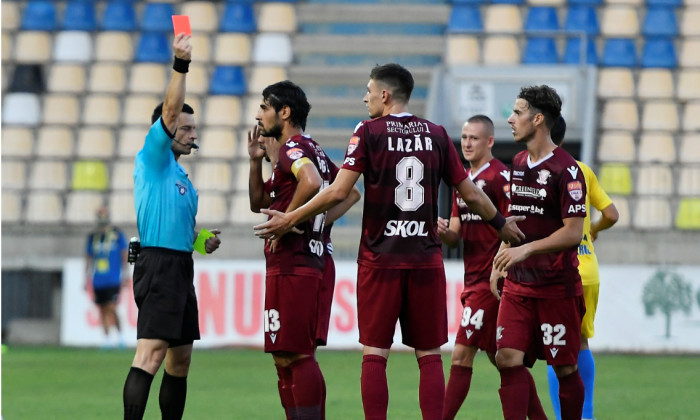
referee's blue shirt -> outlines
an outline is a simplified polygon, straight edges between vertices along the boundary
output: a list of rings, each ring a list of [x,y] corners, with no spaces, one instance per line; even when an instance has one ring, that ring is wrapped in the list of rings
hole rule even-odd
[[[138,230],[142,247],[158,247],[187,252],[193,252],[195,220],[198,204],[198,196],[183,167],[178,164],[171,149],[172,138],[159,118],[151,127],[145,139],[144,147],[139,151],[135,159],[134,182],[134,196]]]

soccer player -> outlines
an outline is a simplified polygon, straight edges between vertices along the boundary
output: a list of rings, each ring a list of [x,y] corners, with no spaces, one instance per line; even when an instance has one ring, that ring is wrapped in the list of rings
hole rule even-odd
[[[183,168],[178,162],[180,157],[191,153],[197,139],[193,108],[185,103],[185,82],[191,56],[190,35],[176,34],[173,44],[175,55],[172,74],[163,103],[156,107],[152,116],[152,125],[145,139],[144,146],[135,159],[134,182],[134,194],[141,251],[134,268],[133,281],[134,296],[138,309],[136,353],[123,389],[124,419],[142,419],[145,410],[153,377],[165,360],[165,369],[159,395],[159,403],[163,419],[179,419],[183,416],[187,391],[187,381],[194,340],[200,339],[197,302],[193,282],[193,245],[195,241],[195,219],[198,204],[197,193]],[[219,230],[211,230],[216,235],[205,240],[206,253],[212,253],[220,246]]]
[[[262,211],[274,217],[255,228],[257,235],[267,238],[279,237],[301,222],[321,213],[347,197],[360,175],[364,173],[365,195],[361,240],[358,261],[358,323],[361,342],[364,346],[361,380],[361,391],[366,419],[385,419],[387,414],[388,398],[386,366],[398,319],[401,324],[403,343],[414,348],[420,370],[419,398],[423,419],[441,419],[444,399],[444,377],[439,347],[447,341],[446,286],[440,239],[437,233],[437,202],[439,185],[442,179],[457,188],[465,202],[498,231],[502,240],[516,242],[523,238],[516,224],[518,218],[505,219],[496,209],[486,195],[470,181],[453,145],[444,128],[408,113],[408,104],[414,82],[410,72],[398,64],[378,65],[372,70],[364,99],[371,119],[358,124],[348,146],[344,163],[335,181],[302,207],[288,213],[271,210]]]
[[[502,292],[497,323],[497,348],[496,361],[501,377],[500,395],[505,419],[525,419],[531,394],[536,392],[528,370],[537,358],[544,359],[553,367],[559,379],[562,418],[568,420],[580,420],[584,395],[584,387],[577,369],[581,321],[585,310],[582,287],[578,269],[577,249],[581,238],[586,210],[586,194],[585,179],[576,162],[569,154],[552,142],[550,131],[561,111],[561,99],[554,89],[543,85],[522,88],[515,102],[509,121],[516,142],[525,144],[527,149],[517,154],[514,158],[511,170],[511,214],[528,216],[520,225],[527,239],[518,246],[502,244],[494,260],[494,271],[499,272],[508,271]],[[491,276],[491,291],[498,297],[497,276]]]
[[[293,234],[267,241],[265,245],[266,266],[265,321],[265,352],[271,353],[277,370],[280,399],[288,419],[322,419],[325,412],[325,380],[314,356],[317,345],[326,342],[333,287],[324,276],[328,249],[324,241],[325,214],[320,214],[313,220],[298,224]],[[250,159],[249,192],[251,210],[256,212],[265,207],[287,211],[298,207],[331,182],[333,170],[321,146],[304,133],[310,106],[302,89],[288,80],[268,86],[262,93],[262,101],[256,117],[259,126],[248,137],[248,150]],[[269,160],[275,165],[271,178],[264,183],[262,176],[262,160],[268,150],[265,141],[269,147]],[[347,201],[359,199],[359,191]],[[281,146],[269,142],[272,136]]]
[[[578,367],[585,389],[582,419],[586,420],[593,419],[595,370],[594,360],[587,341],[594,335],[594,320],[597,307],[600,281],[599,276],[598,263],[593,244],[599,232],[611,227],[617,222],[619,215],[617,208],[607,194],[600,185],[595,174],[590,167],[579,161],[577,162],[585,178],[587,191],[586,198],[586,216],[584,220],[583,235],[578,249],[579,273],[581,277],[586,310],[581,327],[581,348],[578,355]],[[549,391],[556,418],[561,420],[559,400],[559,383],[553,369],[549,365],[548,370]],[[566,127],[565,119],[560,116],[553,126],[551,133],[552,141],[560,147],[563,143]],[[601,212],[601,217],[591,223],[590,214],[591,205]]]
[[[453,352],[449,378],[446,389],[443,419],[454,419],[470,389],[474,357],[479,349],[485,351],[490,361],[495,365],[496,343],[496,321],[499,303],[490,290],[490,280],[493,258],[499,249],[500,241],[495,230],[469,208],[459,194],[455,191],[450,221],[438,218],[438,232],[443,242],[452,247],[457,246],[460,239],[464,240],[464,288],[461,294],[463,313]],[[510,170],[491,154],[494,143],[494,126],[491,119],[484,115],[474,115],[468,119],[462,127],[461,140],[461,151],[471,167],[467,171],[472,182],[484,191],[501,213],[507,214],[510,201]],[[547,419],[538,399],[532,405],[531,419]]]

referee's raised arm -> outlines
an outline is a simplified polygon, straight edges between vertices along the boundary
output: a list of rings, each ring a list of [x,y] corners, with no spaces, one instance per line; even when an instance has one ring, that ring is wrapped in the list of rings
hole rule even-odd
[[[174,133],[177,126],[178,119],[185,100],[186,84],[186,75],[191,59],[191,55],[192,47],[190,42],[191,36],[181,33],[174,37],[173,47],[175,56],[173,67],[173,71],[166,93],[163,105],[162,116],[163,123],[170,133]]]

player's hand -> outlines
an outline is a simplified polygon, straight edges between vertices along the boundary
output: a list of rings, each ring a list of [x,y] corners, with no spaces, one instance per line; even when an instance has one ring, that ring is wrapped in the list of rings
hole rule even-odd
[[[252,129],[248,131],[248,135],[247,138],[248,142],[247,144],[249,156],[251,160],[260,160],[264,157],[266,152],[262,145],[259,143],[258,139],[260,136],[260,129],[258,125],[255,125]]]
[[[281,143],[274,137],[270,137],[260,136],[259,140],[262,144],[261,147],[265,149],[266,158],[271,164],[273,168],[279,160],[279,151],[281,147]]]
[[[502,285],[499,285],[499,281],[506,276],[506,273],[499,271],[494,268],[491,273],[490,278],[490,288],[492,293],[499,302],[501,298],[501,289]]]
[[[521,231],[517,225],[517,222],[525,220],[526,216],[511,216],[506,219],[506,223],[498,232],[499,239],[507,243],[512,244],[516,244],[521,242],[525,237],[524,233]]]
[[[264,223],[254,226],[255,235],[264,239],[274,239],[282,236],[291,230],[294,226],[289,215],[276,210],[266,209],[261,209],[261,213],[262,213],[272,217]]]
[[[438,217],[437,224],[437,231],[438,235],[442,236],[443,235],[448,231],[449,227],[449,221],[440,217]]]
[[[514,247],[504,248],[499,250],[494,259],[493,265],[494,269],[502,272],[506,272],[514,265],[528,258],[529,256],[529,249],[528,244],[522,246],[513,248]]]
[[[221,243],[220,239],[217,235],[221,233],[221,231],[217,229],[212,229],[209,231],[215,235],[215,236],[208,238],[205,242],[205,249],[208,254],[214,253],[213,252],[217,249],[218,249]]]
[[[597,239],[598,233],[598,231],[594,229],[591,229],[590,234],[591,238],[591,242],[593,242]]]
[[[175,36],[173,43],[173,48],[175,56],[180,59],[190,61],[191,57],[192,46],[190,42],[191,35],[187,35],[183,33],[180,33]]]

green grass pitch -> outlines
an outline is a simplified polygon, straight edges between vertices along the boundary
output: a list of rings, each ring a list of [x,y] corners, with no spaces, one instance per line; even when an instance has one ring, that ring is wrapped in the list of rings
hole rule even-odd
[[[2,357],[2,399],[1,409],[4,420],[35,419],[116,419],[122,417],[122,389],[133,355],[132,351],[103,351],[94,349],[11,347]],[[698,411],[700,356],[653,356],[597,354],[596,358],[597,372],[596,391],[596,415],[598,419],[633,420],[687,420],[700,418]],[[270,356],[256,349],[199,350],[195,348],[188,384],[189,389],[185,414],[185,419],[283,419],[283,412],[278,399],[275,370]],[[319,351],[318,358],[327,383],[327,419],[363,419],[360,389],[361,351]],[[417,390],[418,372],[414,354],[394,352],[389,358],[388,377],[390,390],[389,419],[420,419]],[[498,396],[499,376],[483,354],[476,359],[471,391],[457,418],[486,420],[502,418]],[[545,409],[550,417],[552,412],[547,390],[545,364],[540,360],[532,371]],[[154,380],[145,419],[159,419],[158,392],[163,370]],[[450,355],[444,352],[443,360],[447,377]]]

